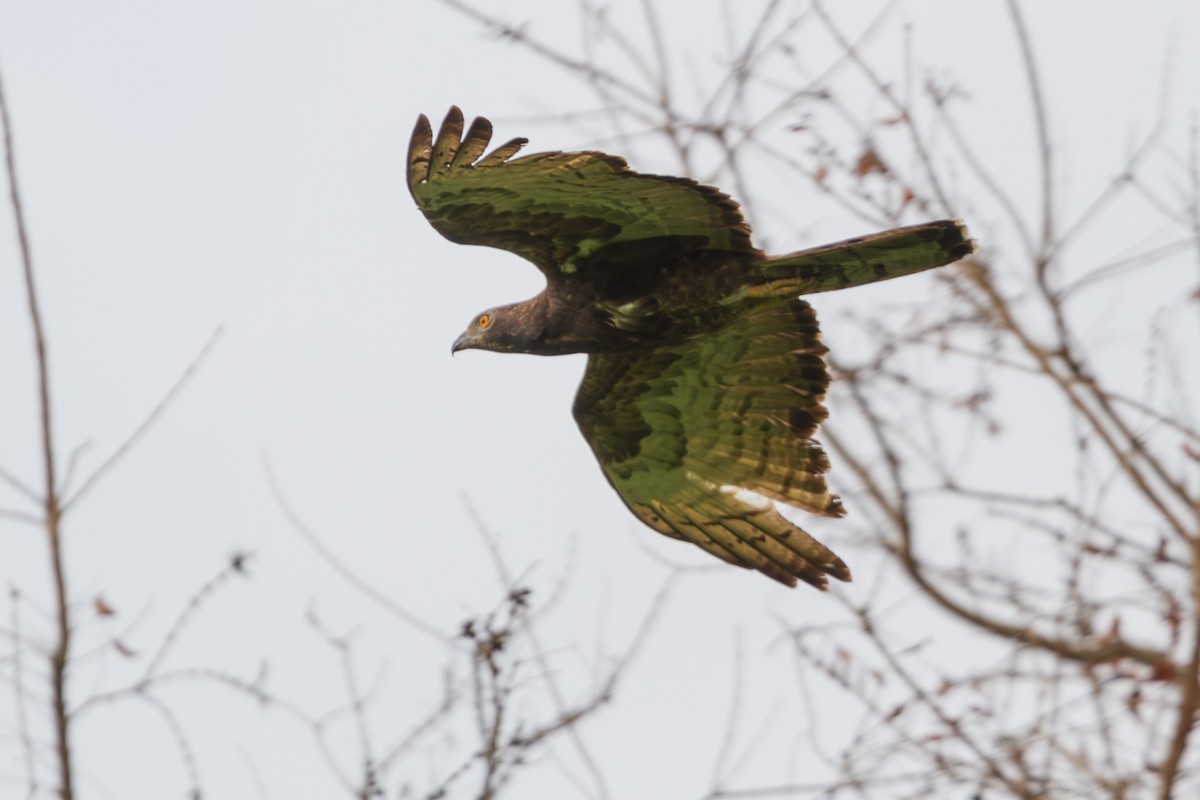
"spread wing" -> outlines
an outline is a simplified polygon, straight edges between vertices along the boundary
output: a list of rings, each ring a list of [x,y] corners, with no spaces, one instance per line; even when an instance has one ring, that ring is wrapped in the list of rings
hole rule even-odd
[[[808,303],[795,299],[789,303],[761,305],[714,332],[674,345],[633,352],[592,354],[575,402],[574,415],[612,485],[635,515],[661,533],[693,543],[730,563],[758,570],[792,587],[798,578],[823,589],[828,575],[849,581],[850,571],[836,555],[782,516],[771,501],[778,501],[826,516],[844,514],[839,500],[829,493],[823,475],[829,464],[819,444],[811,438],[826,414],[822,402],[829,380],[815,315]]]
[[[481,158],[493,134],[490,121],[476,117],[464,137],[462,111],[452,106],[435,139],[427,117],[419,116],[408,151],[408,183],[412,196],[433,227],[453,242],[499,247],[524,256],[550,277],[574,273],[594,264],[634,258],[644,250],[653,255],[678,255],[697,249],[758,252],[750,242],[749,228],[734,201],[718,190],[683,178],[635,173],[621,157],[591,151],[542,153],[512,158],[528,140],[512,139]]]

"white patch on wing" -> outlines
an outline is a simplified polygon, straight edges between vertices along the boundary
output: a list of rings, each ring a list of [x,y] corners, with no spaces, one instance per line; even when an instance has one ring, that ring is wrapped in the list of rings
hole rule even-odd
[[[775,505],[772,500],[757,493],[739,486],[727,485],[720,485],[719,490],[722,494],[731,495],[737,500],[750,506],[755,509],[760,509]]]
[[[764,510],[768,505],[792,524],[800,526],[792,517],[803,515],[796,508],[786,503],[771,499],[755,492],[741,487],[729,485],[722,485],[716,488],[723,494],[730,495],[749,506],[755,510]]]

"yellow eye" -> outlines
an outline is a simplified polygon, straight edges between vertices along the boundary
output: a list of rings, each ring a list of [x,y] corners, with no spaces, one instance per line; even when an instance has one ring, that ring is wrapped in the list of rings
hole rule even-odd
[[[478,323],[477,323],[480,328],[486,328],[490,325],[491,319],[490,315],[486,314],[482,314],[478,319]]]

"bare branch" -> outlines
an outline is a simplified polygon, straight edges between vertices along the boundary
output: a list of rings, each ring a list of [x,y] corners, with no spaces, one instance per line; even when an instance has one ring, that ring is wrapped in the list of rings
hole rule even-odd
[[[48,541],[55,594],[57,626],[57,640],[51,654],[51,678],[53,690],[53,715],[55,723],[56,752],[59,765],[59,791],[63,800],[74,800],[73,774],[66,707],[66,672],[71,642],[71,627],[61,544],[60,522],[62,511],[56,480],[48,356],[22,202],[17,179],[11,122],[3,84],[0,80],[0,117],[3,123],[9,193],[19,242],[28,309],[34,338],[38,380],[41,450],[43,463],[43,493],[40,498],[44,511],[44,526]]]

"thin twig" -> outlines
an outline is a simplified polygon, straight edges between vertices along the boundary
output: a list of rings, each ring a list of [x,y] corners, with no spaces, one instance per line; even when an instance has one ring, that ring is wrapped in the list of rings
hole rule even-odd
[[[1051,261],[1055,244],[1054,166],[1047,111],[1041,85],[1040,71],[1037,66],[1031,41],[1017,0],[1008,0],[1007,4],[1020,49],[1033,108],[1039,149],[1039,163],[1041,182],[1041,209],[1042,233],[1035,266],[1039,282],[1044,284],[1046,280],[1045,272]]]
[[[477,22],[502,37],[519,43],[533,52],[571,73],[582,75],[590,80],[601,81],[618,89],[631,97],[651,105],[655,104],[653,95],[633,84],[607,71],[596,69],[593,65],[572,57],[566,53],[531,37],[518,27],[505,22],[472,6],[461,0],[438,0],[443,4]]]
[[[236,553],[218,573],[194,593],[178,617],[168,630],[155,654],[149,659],[143,672],[143,682],[156,673],[189,621],[199,610],[202,604],[214,595],[219,587],[236,575],[244,575],[246,562],[251,555],[244,553]]]
[[[192,379],[223,333],[223,326],[218,326],[209,337],[205,344],[162,398],[137,427],[115,451],[90,475],[84,480],[80,487],[65,500],[62,507],[64,513],[90,491],[122,458],[126,456],[167,409],[174,399]]]
[[[379,604],[395,616],[422,632],[443,643],[458,647],[459,643],[432,625],[412,614],[382,592],[367,583],[347,567],[321,540],[316,534],[299,516],[289,503],[277,481],[269,461],[264,458],[264,467],[270,488],[278,506],[292,527],[316,550],[323,560],[356,589]]]
[[[348,636],[338,636],[325,629],[314,611],[310,610],[307,616],[310,623],[337,652],[343,673],[346,689],[349,695],[348,702],[362,756],[363,774],[356,793],[363,799],[376,796],[381,790],[378,781],[378,775],[365,712],[364,694],[359,688],[352,653],[351,643]]]
[[[34,746],[30,732],[26,708],[27,697],[23,674],[23,654],[25,647],[21,634],[21,623],[19,611],[22,599],[18,589],[11,587],[9,592],[11,605],[11,625],[12,667],[14,699],[18,737],[22,747],[25,764],[27,787],[27,799],[32,800],[37,796],[39,788]]]
[[[13,474],[0,467],[0,480],[8,484],[14,489],[39,506],[43,505],[42,497],[33,489],[28,486]]]
[[[714,763],[712,776],[713,794],[719,792],[719,788],[725,781],[727,768],[732,756],[734,742],[737,737],[743,703],[745,657],[742,633],[740,628],[734,630],[733,663],[733,679],[727,719],[724,725],[721,743]]]
[[[141,698],[146,703],[157,711],[164,721],[178,750],[188,776],[191,787],[189,796],[195,800],[200,800],[203,796],[198,767],[195,755],[183,729],[173,710],[162,701],[148,693],[144,693]]]

